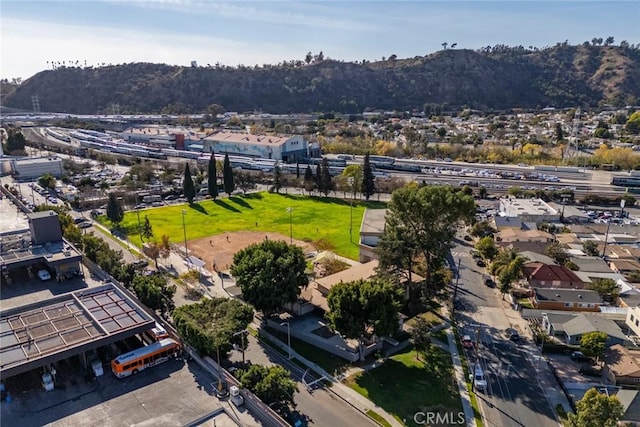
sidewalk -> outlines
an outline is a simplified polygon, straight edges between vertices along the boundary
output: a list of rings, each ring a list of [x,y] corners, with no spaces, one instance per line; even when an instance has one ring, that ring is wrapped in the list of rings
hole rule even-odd
[[[467,427],[475,427],[476,425],[475,416],[471,402],[463,367],[456,343],[453,328],[449,327],[446,330],[447,337],[449,345],[448,345],[452,360],[456,382],[457,383],[463,410],[465,417]]]

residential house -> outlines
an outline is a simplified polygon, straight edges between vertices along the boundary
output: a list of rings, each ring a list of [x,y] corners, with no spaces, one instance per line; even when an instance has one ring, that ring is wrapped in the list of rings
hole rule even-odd
[[[556,264],[554,260],[550,257],[546,255],[533,251],[520,251],[519,253],[522,257],[526,258],[528,262],[534,262],[544,264]]]
[[[623,344],[626,340],[625,335],[614,321],[595,314],[577,313],[576,314],[547,312],[542,315],[542,328],[551,336],[556,337],[569,345],[579,345],[581,339],[584,334],[592,332],[605,332],[608,336],[607,346],[618,344]]]
[[[515,229],[519,230],[523,228],[523,224],[521,220],[516,217],[500,216],[495,216],[493,220],[493,226],[497,231],[501,231],[507,229]]]
[[[558,289],[552,288],[548,289],[544,288],[535,288],[532,298],[532,304],[536,309],[549,310],[579,311],[584,312],[598,312],[602,301],[598,293],[590,290]]]
[[[545,254],[548,243],[546,242],[526,242],[522,241],[516,242],[502,242],[496,241],[496,245],[504,249],[510,249],[520,253],[528,251],[533,252],[540,254]]]
[[[549,288],[582,289],[585,287],[584,282],[572,271],[565,266],[544,264],[534,262],[525,264],[525,275],[531,288]]]
[[[640,248],[634,246],[624,245],[608,245],[609,255],[609,259],[624,259],[631,260],[640,261]]]
[[[623,413],[618,424],[627,427],[640,427],[640,390],[622,389],[615,394],[618,398],[623,407]]]
[[[603,375],[611,384],[620,385],[640,386],[640,351],[628,349],[622,345],[618,344],[610,347],[605,354],[604,360]]]
[[[638,337],[640,337],[640,306],[635,306],[627,308],[627,317],[625,321],[627,327]]]
[[[507,228],[496,233],[495,238],[497,242],[509,243],[516,242],[533,242],[550,243],[555,241],[555,237],[550,233],[539,230],[524,230],[512,228]]]
[[[632,259],[609,259],[609,265],[612,270],[623,275],[635,272],[640,271],[640,262]]]

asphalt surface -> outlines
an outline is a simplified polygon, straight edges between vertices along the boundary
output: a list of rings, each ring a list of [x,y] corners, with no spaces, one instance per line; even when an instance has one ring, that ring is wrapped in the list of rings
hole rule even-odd
[[[469,334],[477,345],[477,350],[466,350],[469,361],[477,358],[483,369],[488,382],[487,391],[476,393],[486,425],[494,427],[529,426],[543,427],[550,426],[558,426],[554,412],[546,398],[538,381],[535,362],[537,350],[533,344],[524,340],[518,343],[511,342],[508,337],[508,329],[512,328],[524,333],[521,319],[518,313],[507,307],[498,290],[484,285],[484,277],[488,276],[485,269],[477,266],[470,254],[472,244],[461,240],[451,253],[457,263],[460,259],[459,279],[458,283],[456,319],[461,334]]]
[[[291,361],[279,352],[262,344],[253,336],[249,335],[248,347],[244,358],[254,364],[260,364],[268,366],[275,365],[280,365],[288,369],[298,384],[298,392],[294,397],[297,412],[306,420],[309,425],[324,426],[376,426],[368,417],[357,410],[329,390],[321,387],[315,387],[308,391],[304,384],[303,379],[308,383],[317,378]],[[232,352],[230,360],[237,363],[242,360],[241,352]]]

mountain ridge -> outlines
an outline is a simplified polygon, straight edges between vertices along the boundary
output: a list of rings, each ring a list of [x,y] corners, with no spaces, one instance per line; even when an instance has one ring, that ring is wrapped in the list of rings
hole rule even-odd
[[[54,70],[45,70],[28,79],[3,98],[4,106],[31,110],[31,97],[37,95],[42,111],[82,114],[112,113],[112,104],[117,104],[121,113],[157,113],[180,114],[204,112],[209,105],[218,104],[230,111],[262,111],[272,113],[292,113],[330,111],[356,113],[369,109],[421,110],[425,104],[444,105],[454,108],[492,109],[558,107],[595,107],[607,104],[619,106],[636,104],[640,96],[640,47],[580,45],[559,44],[543,49],[529,49],[499,45],[479,50],[450,49],[412,58],[398,59],[393,54],[389,59],[373,62],[345,62],[328,59],[284,62],[278,65],[225,67],[188,67],[162,64],[136,63],[98,67],[60,67]]]

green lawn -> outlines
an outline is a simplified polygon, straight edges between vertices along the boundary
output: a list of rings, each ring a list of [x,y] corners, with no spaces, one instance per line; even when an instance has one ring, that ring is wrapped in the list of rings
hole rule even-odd
[[[336,253],[356,260],[358,256],[358,235],[365,208],[384,208],[386,204],[379,202],[354,202],[352,212],[348,201],[331,198],[276,194],[261,192],[221,199],[200,201],[192,205],[182,204],[144,210],[140,211],[141,222],[147,215],[153,228],[154,235],[158,238],[164,234],[169,235],[171,242],[183,242],[182,209],[186,210],[185,220],[187,239],[190,240],[217,234],[244,230],[277,232],[289,237],[290,229],[290,219],[287,207],[293,208],[291,219],[294,238],[310,242],[326,241]],[[140,239],[138,235],[138,221],[136,212],[131,211],[126,213],[121,226],[127,233],[134,244],[140,245]],[[349,230],[351,219],[353,213],[353,237],[354,243],[350,242]],[[105,216],[99,219],[108,223]]]
[[[345,371],[350,365],[348,361],[294,337],[291,337],[291,347],[300,355],[308,360],[317,364],[330,374],[336,376]],[[282,342],[287,343],[288,334],[269,328],[268,332],[276,337]]]
[[[421,361],[416,360],[416,352],[410,347],[403,352],[395,355],[387,360],[379,367],[369,371],[352,375],[345,380],[345,384],[371,400],[405,424],[412,426],[417,425],[412,418],[416,412],[438,411],[442,413],[452,411],[456,413],[461,412],[461,404],[451,365],[451,355],[433,346],[426,354],[421,354]]]

